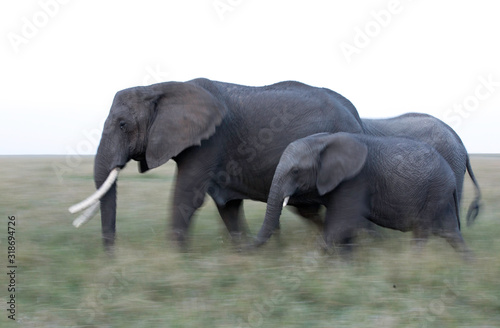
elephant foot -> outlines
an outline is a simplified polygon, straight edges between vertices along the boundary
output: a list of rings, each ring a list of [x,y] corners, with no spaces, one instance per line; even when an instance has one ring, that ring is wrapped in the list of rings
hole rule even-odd
[[[477,262],[477,259],[475,253],[471,250],[467,250],[460,253],[464,262],[468,264],[473,264]]]
[[[349,263],[353,261],[354,257],[354,245],[350,244],[347,244],[343,245],[334,246],[323,248],[323,252],[327,255],[341,260]]]
[[[231,243],[236,246],[240,246],[245,242],[246,238],[246,234],[245,234],[242,232],[232,232],[229,234]]]
[[[249,243],[247,239],[247,235],[245,233],[241,232],[232,232],[230,233],[229,234],[229,238],[230,246],[237,252],[244,252]]]
[[[172,232],[172,240],[174,244],[175,247],[181,252],[187,252],[188,250],[188,245],[186,233],[184,230],[178,229],[174,229]]]
[[[334,243],[325,241],[323,238],[318,238],[318,242],[324,254],[333,257],[349,263],[353,261],[353,257],[355,245],[352,241],[347,242],[347,241],[340,243]]]
[[[110,258],[114,258],[115,256],[115,235],[113,234],[103,234],[102,239],[105,252]]]

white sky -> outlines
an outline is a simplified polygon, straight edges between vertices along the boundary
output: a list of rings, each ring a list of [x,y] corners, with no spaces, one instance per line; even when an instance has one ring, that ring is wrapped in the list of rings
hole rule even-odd
[[[333,1],[258,0],[132,1],[23,0],[0,2],[0,91],[1,130],[0,154],[95,154],[102,127],[115,93],[125,88],[165,81],[184,81],[199,77],[251,85],[265,85],[284,80],[296,80],[316,86],[327,87],[344,95],[353,102],[362,117],[389,117],[412,111],[425,112],[439,117],[454,127],[471,153],[500,153],[500,147],[500,1],[409,0]]]

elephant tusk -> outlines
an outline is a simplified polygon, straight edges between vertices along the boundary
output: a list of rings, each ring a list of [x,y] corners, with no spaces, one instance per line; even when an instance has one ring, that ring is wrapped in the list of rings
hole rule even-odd
[[[108,191],[116,180],[119,172],[120,168],[117,167],[111,171],[109,175],[105,181],[97,191],[86,199],[81,202],[70,207],[69,210],[70,213],[76,213],[81,211],[93,205],[100,200],[103,195]]]
[[[290,196],[286,196],[288,197],[285,197],[283,204],[283,207],[287,206],[288,202],[290,198]]]
[[[73,221],[73,226],[77,228],[78,228],[89,221],[95,216],[99,209],[100,202],[98,201],[97,201],[82,213],[78,218]]]

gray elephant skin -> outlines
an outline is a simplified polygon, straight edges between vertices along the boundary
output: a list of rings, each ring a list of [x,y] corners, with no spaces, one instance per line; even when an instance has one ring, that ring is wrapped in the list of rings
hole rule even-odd
[[[462,141],[455,131],[449,126],[440,120],[430,115],[421,113],[408,113],[396,117],[385,119],[362,119],[364,130],[366,134],[376,136],[387,136],[402,137],[423,142],[435,148],[442,157],[447,161],[455,175],[458,201],[460,205],[463,190],[464,176],[467,169],[475,189],[475,197],[469,206],[466,218],[467,225],[471,225],[477,217],[479,211],[481,194],[479,186],[472,169],[467,151]]]
[[[416,240],[422,243],[431,235],[438,235],[444,238],[458,251],[468,257],[469,251],[460,232],[460,223],[458,209],[458,199],[455,175],[446,161],[435,149],[424,143],[405,138],[389,137],[377,137],[360,134],[338,133],[334,134],[320,133],[298,140],[290,144],[285,150],[276,169],[268,199],[265,219],[256,241],[257,245],[264,243],[278,226],[284,200],[290,196],[289,203],[293,205],[298,200],[319,203],[327,207],[324,229],[324,236],[327,248],[333,244],[346,244],[361,220],[367,219],[383,227],[403,231],[412,231]]]
[[[192,214],[203,204],[206,193],[212,197],[225,224],[230,233],[237,236],[244,230],[240,212],[243,199],[266,201],[276,167],[283,151],[292,141],[319,132],[346,132],[361,133],[363,129],[358,113],[352,104],[344,97],[328,89],[312,87],[301,83],[290,81],[263,87],[251,87],[202,79],[197,79],[186,82],[169,82],[119,91],[116,95],[105,123],[101,139],[95,159],[94,172],[95,186],[99,188],[114,168],[122,168],[132,159],[139,162],[139,171],[144,172],[157,167],[172,159],[176,162],[178,169],[174,189],[171,211],[171,229],[174,240],[181,246],[185,245]],[[102,238],[105,247],[108,251],[114,245],[116,217],[116,181],[101,199]],[[296,204],[308,214],[308,205]]]
[[[464,177],[467,170],[475,189],[475,197],[469,206],[467,214],[467,225],[471,225],[477,217],[479,211],[481,194],[479,186],[472,169],[467,151],[463,143],[457,134],[452,128],[442,121],[430,115],[422,113],[407,113],[395,117],[383,119],[362,119],[363,128],[365,134],[375,136],[388,136],[408,138],[417,141],[423,142],[436,149],[441,156],[445,159],[450,166],[456,179],[457,197],[460,205],[463,189]],[[350,225],[353,229],[353,236],[345,240],[352,240],[360,230],[365,230],[372,233],[378,231],[372,222],[365,220],[359,220],[356,230],[353,223]],[[318,211],[319,207],[315,207],[311,204],[308,218],[315,223],[321,230],[323,227],[323,217],[320,216]]]

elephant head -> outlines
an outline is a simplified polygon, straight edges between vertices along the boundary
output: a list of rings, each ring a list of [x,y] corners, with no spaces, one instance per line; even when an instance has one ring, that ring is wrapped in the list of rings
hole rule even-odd
[[[99,191],[81,207],[72,210],[79,210],[83,207],[94,205],[100,199],[100,204],[102,223],[102,234],[104,244],[107,250],[114,244],[116,213],[116,179],[108,178],[111,172],[115,172],[124,167],[129,160],[133,159],[139,162],[139,169],[141,173],[159,166],[176,156],[188,147],[200,145],[202,140],[207,139],[215,133],[216,128],[222,121],[228,109],[210,93],[203,88],[191,83],[167,82],[144,87],[136,87],[119,91],[116,95],[105,123],[101,139],[95,159],[94,168],[94,178],[95,184]]]
[[[313,192],[321,196],[335,189],[340,183],[357,175],[363,168],[367,159],[368,148],[349,134],[341,133],[334,134],[320,133],[293,142],[285,149],[275,172],[269,194],[264,222],[258,234],[255,244],[259,246],[266,242],[278,226],[282,208],[286,205],[290,197]]]

